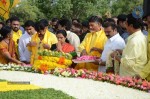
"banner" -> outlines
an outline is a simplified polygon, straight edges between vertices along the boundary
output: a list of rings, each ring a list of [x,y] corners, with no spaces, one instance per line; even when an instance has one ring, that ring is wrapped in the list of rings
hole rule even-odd
[[[16,4],[18,4],[20,0],[0,0],[0,16],[4,18],[4,19],[8,19],[9,18],[9,14],[12,7],[16,6]]]

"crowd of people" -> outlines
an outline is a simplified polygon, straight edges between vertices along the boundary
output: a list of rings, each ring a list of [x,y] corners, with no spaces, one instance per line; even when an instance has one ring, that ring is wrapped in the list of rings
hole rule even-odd
[[[66,18],[57,19],[59,18],[54,18],[50,21],[46,20],[47,19],[42,19],[37,22],[33,22],[32,20],[27,20],[22,27],[20,24],[20,21],[18,17],[12,17],[5,22],[0,22],[0,63],[4,64],[13,63],[22,65],[27,64],[33,64],[38,58],[38,52],[42,50],[49,50],[62,52],[67,53],[76,52],[76,56],[78,57],[86,55],[95,56],[100,57],[97,59],[95,59],[95,62],[74,64],[76,69],[84,69],[103,72],[117,74],[121,76],[128,76],[146,79],[150,81],[150,60],[149,62],[150,54],[150,37],[148,33],[150,26],[150,15],[145,18],[143,21],[142,18],[136,17],[132,14],[124,15],[126,14],[121,14],[116,17],[106,18],[104,22],[100,16],[92,16],[87,20],[82,22],[78,19],[74,19],[70,20]]]

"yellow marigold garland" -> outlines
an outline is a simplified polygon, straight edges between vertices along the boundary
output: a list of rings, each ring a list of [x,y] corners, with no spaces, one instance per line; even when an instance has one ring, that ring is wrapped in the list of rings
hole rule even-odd
[[[49,70],[54,69],[57,67],[60,68],[65,68],[69,67],[72,63],[72,56],[70,54],[66,53],[59,52],[49,51],[44,50],[44,51],[39,52],[38,60],[35,60],[33,66],[33,67],[35,70],[39,70],[43,73],[44,73]]]

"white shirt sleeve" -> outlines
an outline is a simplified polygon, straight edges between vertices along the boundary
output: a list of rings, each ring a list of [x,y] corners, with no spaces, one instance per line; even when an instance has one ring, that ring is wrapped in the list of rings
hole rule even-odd
[[[72,44],[75,48],[75,52],[76,50],[77,54],[79,54],[78,51],[79,53],[78,48],[80,44],[80,40],[78,36],[74,33],[69,33],[67,37],[68,41],[69,39],[70,44]]]
[[[20,38],[18,46],[19,52],[19,54],[20,58],[19,56],[20,61],[26,61],[26,59],[24,55],[25,48],[24,47],[23,38]]]

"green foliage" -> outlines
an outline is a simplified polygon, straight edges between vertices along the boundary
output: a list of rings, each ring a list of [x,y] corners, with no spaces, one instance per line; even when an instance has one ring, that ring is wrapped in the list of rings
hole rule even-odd
[[[32,90],[18,91],[12,91],[4,92],[0,92],[0,99],[74,99],[73,97],[69,96],[66,94],[60,91],[57,91],[53,89],[48,88],[50,89],[44,89]]]
[[[14,14],[20,17],[23,21],[29,19],[33,20],[37,20],[42,18],[46,18],[50,20],[51,18],[55,17],[62,18],[60,17],[74,18],[78,18],[82,20],[86,19],[91,15],[96,15],[104,17],[109,14],[112,16],[116,16],[122,13],[128,14],[129,13],[137,6],[140,5],[142,6],[143,0],[131,0],[133,1],[125,0],[23,0],[19,5],[19,6],[15,8],[11,11],[11,15],[15,15]]]
[[[38,0],[33,0],[35,1],[29,1],[40,9],[40,11],[41,11],[46,15],[48,19],[50,19],[54,17],[56,17],[60,18],[64,16],[68,18],[77,18],[84,19],[90,16],[91,15],[100,15],[105,14],[105,12],[110,8],[106,6],[104,6],[109,4],[110,0],[41,0],[41,2],[38,2]],[[103,9],[101,8],[106,7]]]
[[[35,21],[41,19],[41,18],[45,18],[45,15],[41,12],[37,6],[33,5],[31,5],[31,2],[23,1],[22,2],[17,5],[19,6],[14,7],[11,11],[10,16],[18,16],[21,20],[21,22],[25,22],[27,20],[31,20]]]
[[[0,16],[0,22],[3,22],[4,20],[4,18]]]
[[[73,7],[72,2],[71,4],[71,0],[58,0],[58,2],[52,4],[51,12],[52,12],[51,18],[52,17],[58,16],[56,17],[60,18],[64,16],[68,18],[71,16],[72,12],[71,8]]]
[[[125,0],[117,0],[113,3],[112,8],[112,14],[117,16],[118,15],[122,13],[127,14],[131,13],[135,7],[140,5],[142,8],[143,0],[131,0],[133,1]]]
[[[0,79],[0,82],[6,81],[7,80]]]
[[[93,3],[89,1],[79,0],[72,0],[73,7],[72,10],[73,12],[71,16],[73,18],[78,18],[82,19],[88,17],[90,15],[94,14],[95,12],[96,11]]]

